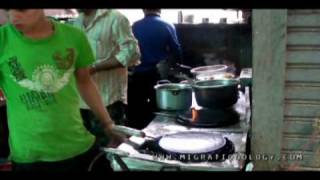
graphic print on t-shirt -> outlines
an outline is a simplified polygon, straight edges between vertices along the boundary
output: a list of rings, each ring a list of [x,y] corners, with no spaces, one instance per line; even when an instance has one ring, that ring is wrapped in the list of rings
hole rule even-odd
[[[19,97],[21,102],[26,105],[26,107],[28,110],[41,108],[44,105],[49,105],[56,102],[54,94],[58,92],[65,86],[69,83],[70,79],[74,72],[75,50],[71,48],[67,48],[66,51],[67,52],[64,57],[61,52],[58,51],[54,52],[52,57],[56,65],[46,64],[40,65],[35,68],[32,73],[31,79],[27,77],[23,68],[21,64],[16,56],[9,58],[8,64],[11,74],[12,79],[20,86],[29,90],[28,92],[23,94]]]
[[[73,74],[74,70],[73,62],[74,62],[74,49],[67,49],[68,54],[64,57],[60,55],[62,54],[59,52],[54,53],[54,57],[57,66],[47,64],[38,66],[32,73],[32,79],[27,79],[24,74],[23,79],[13,74],[13,78],[20,86],[28,89],[32,91],[36,91],[50,93],[56,93],[62,89],[66,85],[67,85],[70,80],[71,75]],[[12,69],[11,72],[17,72],[18,75],[22,74],[23,70],[20,65],[16,66],[12,66],[9,68],[20,68],[18,69]],[[58,61],[55,57],[59,57]],[[11,62],[9,59],[9,64]],[[17,58],[12,58],[15,59]]]
[[[27,78],[26,77],[26,76],[22,68],[21,67],[20,63],[18,62],[17,57],[13,57],[9,58],[8,66],[9,66],[11,74],[14,76],[17,81],[19,81]]]
[[[72,48],[67,48],[66,50],[68,54],[64,57],[62,56],[60,52],[55,52],[53,56],[53,58],[56,62],[56,64],[59,70],[60,69],[64,69],[62,70],[70,69],[74,63],[75,57],[75,50]]]
[[[19,96],[21,102],[26,105],[27,110],[38,109],[40,109],[45,106],[56,103],[56,100],[54,94],[50,93],[42,92],[30,91],[28,92],[23,94]]]

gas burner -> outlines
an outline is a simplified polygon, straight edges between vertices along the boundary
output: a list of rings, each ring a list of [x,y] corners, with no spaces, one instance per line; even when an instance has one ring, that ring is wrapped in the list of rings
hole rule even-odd
[[[218,127],[222,127],[231,125],[235,124],[239,122],[240,116],[238,112],[232,107],[231,108],[221,109],[211,109],[207,108],[195,109],[193,108],[183,113],[178,115],[176,119],[177,122],[183,125],[195,127],[202,127],[207,128]]]

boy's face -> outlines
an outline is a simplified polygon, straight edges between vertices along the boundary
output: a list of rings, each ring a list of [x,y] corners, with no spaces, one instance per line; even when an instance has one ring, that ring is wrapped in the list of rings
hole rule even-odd
[[[30,30],[38,23],[41,18],[43,18],[44,14],[43,10],[39,9],[11,9],[7,12],[9,13],[9,20],[18,30],[22,31],[26,31]]]

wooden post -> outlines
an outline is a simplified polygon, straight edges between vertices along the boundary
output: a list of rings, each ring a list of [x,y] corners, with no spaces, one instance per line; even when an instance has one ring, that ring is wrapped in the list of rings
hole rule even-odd
[[[253,10],[253,17],[252,21],[253,29],[253,97],[252,128],[252,139],[251,146],[253,158],[257,155],[266,155],[270,158],[275,155],[274,160],[254,160],[254,170],[275,170],[279,169],[280,161],[276,160],[281,157],[282,126],[284,117],[284,97],[285,75],[286,53],[286,36],[287,10]]]

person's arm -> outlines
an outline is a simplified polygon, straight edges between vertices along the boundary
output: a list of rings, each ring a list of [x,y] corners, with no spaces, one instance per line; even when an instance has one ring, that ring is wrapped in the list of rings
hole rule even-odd
[[[141,62],[139,61],[140,57],[140,51],[138,45],[138,43],[133,34],[130,26],[129,22],[126,17],[122,16],[119,16],[116,22],[113,26],[112,28],[112,32],[114,39],[114,43],[115,43],[117,47],[115,49],[117,52],[112,56],[106,59],[101,61],[93,66],[91,70],[91,74],[93,72],[97,72],[112,69],[114,68],[129,67],[137,65]]]
[[[100,61],[100,62],[95,64],[91,66],[90,70],[90,74],[92,74],[100,71],[104,71],[117,68],[124,68],[125,66],[120,63],[115,57],[110,57],[112,58],[109,58],[105,60]]]
[[[101,122],[104,127],[108,130],[112,128],[113,122],[110,117],[104,106],[100,95],[95,83],[94,82],[91,78],[89,72],[89,68],[79,68],[81,69],[77,69],[75,73],[77,82],[78,89],[82,98],[87,104]]]
[[[106,135],[109,135],[111,138],[111,144],[109,143],[110,146],[114,146],[115,147],[124,141],[125,137],[114,132],[112,130],[114,126],[114,123],[110,117],[108,112],[105,108],[98,90],[94,82],[91,78],[89,72],[89,68],[78,68],[75,73],[78,89],[82,98],[84,100],[100,121],[105,131]]]
[[[170,51],[172,52],[175,58],[176,59],[177,59],[179,63],[182,63],[182,51],[181,46],[178,39],[175,27],[173,26],[175,25],[170,25],[168,29],[169,29],[169,35],[170,33],[169,40],[169,45],[168,43]]]
[[[74,73],[78,90],[81,96],[84,101],[90,108],[94,114],[101,123],[104,129],[105,134],[110,137],[110,141],[108,146],[115,147],[121,143],[126,140],[125,135],[119,134],[113,131],[114,123],[110,117],[109,114],[105,108],[98,90],[95,83],[91,78],[89,71],[90,71],[90,66],[94,61],[94,55],[88,40],[85,34],[81,30],[77,30],[74,34],[76,40],[77,40],[75,48],[78,52],[74,66],[75,66],[75,71]]]

